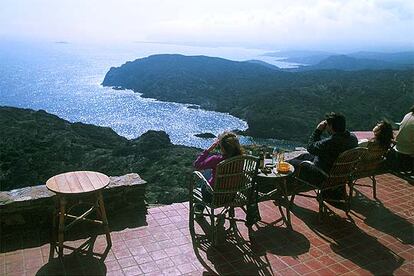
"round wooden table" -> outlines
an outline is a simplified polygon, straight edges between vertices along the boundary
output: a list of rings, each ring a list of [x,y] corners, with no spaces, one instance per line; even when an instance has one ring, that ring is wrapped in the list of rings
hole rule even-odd
[[[277,203],[279,210],[281,214],[281,218],[273,223],[276,223],[282,220],[285,222],[288,227],[291,227],[290,210],[290,204],[289,195],[287,187],[287,180],[294,172],[294,167],[289,163],[289,171],[285,173],[278,172],[276,168],[272,168],[270,173],[264,172],[259,169],[259,172],[257,176],[257,184],[258,200],[259,202],[264,201],[271,199],[278,201]],[[265,159],[265,165],[271,163],[271,159]],[[283,212],[282,205],[282,201],[286,204],[285,208],[285,212]]]
[[[103,225],[107,240],[108,248],[112,245],[103,199],[101,191],[109,184],[109,177],[99,172],[85,171],[77,171],[64,173],[52,177],[45,183],[48,189],[57,194],[56,209],[53,219],[53,234],[51,246],[51,257],[53,259],[54,251],[57,247],[59,257],[63,257],[63,247],[75,250],[81,249],[86,245],[88,241],[78,248],[74,248],[70,246],[64,245],[64,235],[72,226],[81,221],[87,221]],[[87,202],[91,207],[81,215],[72,215],[67,212],[80,203],[84,206]],[[90,219],[86,217],[94,211],[96,211],[97,219]],[[67,219],[73,219],[69,224],[65,224]],[[57,232],[56,229],[56,220],[59,220]],[[56,232],[57,234],[57,245],[56,244]],[[84,200],[89,198],[89,202]]]

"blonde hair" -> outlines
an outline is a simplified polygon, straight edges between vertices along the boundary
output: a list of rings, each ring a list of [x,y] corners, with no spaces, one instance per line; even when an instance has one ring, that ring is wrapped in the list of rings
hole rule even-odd
[[[225,158],[228,158],[243,154],[243,149],[240,144],[238,138],[236,134],[232,132],[225,132],[220,135],[219,136],[220,145],[223,150],[223,154]]]

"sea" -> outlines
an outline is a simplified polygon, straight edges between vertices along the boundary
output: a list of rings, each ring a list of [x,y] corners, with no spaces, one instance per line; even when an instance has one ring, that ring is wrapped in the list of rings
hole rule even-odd
[[[129,139],[137,138],[148,130],[163,130],[169,135],[172,143],[182,145],[204,148],[211,144],[213,139],[197,138],[195,134],[210,132],[216,135],[227,130],[245,130],[248,126],[246,122],[229,114],[191,108],[192,105],[159,101],[155,99],[144,98],[138,93],[128,90],[117,90],[101,85],[105,75],[111,67],[116,67],[133,60],[155,54],[167,54],[202,55],[218,57],[239,61],[250,60],[261,60],[283,68],[294,67],[298,65],[263,55],[267,52],[274,52],[274,49],[250,49],[234,47],[206,47],[140,42],[103,44],[39,41],[20,41],[0,40],[0,106],[8,106],[47,111],[71,122],[79,122],[112,128],[118,134]],[[245,136],[240,136],[241,144],[264,144],[288,149],[292,149],[301,144],[291,141],[272,139],[257,139]]]

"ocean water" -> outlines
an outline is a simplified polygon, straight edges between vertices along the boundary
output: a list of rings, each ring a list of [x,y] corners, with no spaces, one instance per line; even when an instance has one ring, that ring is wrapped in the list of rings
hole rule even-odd
[[[103,45],[87,45],[67,43],[0,41],[0,106],[10,106],[22,108],[41,109],[72,122],[80,122],[109,127],[126,138],[133,139],[150,130],[163,130],[168,133],[173,143],[203,148],[209,145],[213,140],[194,137],[198,133],[209,132],[218,134],[226,130],[238,129],[243,130],[248,127],[246,122],[228,114],[188,108],[189,105],[164,102],[140,97],[138,93],[126,90],[117,90],[100,86],[106,73],[112,66],[119,66],[125,62],[153,54],[168,53],[177,53],[189,55],[201,55],[216,56],[236,60],[260,59],[267,58],[261,56],[266,50],[218,47],[213,48],[147,43],[138,43]],[[282,143],[287,148],[296,144],[286,141],[271,140],[263,142],[269,144]],[[283,67],[288,67],[293,65],[274,60],[273,64]],[[254,139],[247,137],[241,137],[243,143],[255,143]]]

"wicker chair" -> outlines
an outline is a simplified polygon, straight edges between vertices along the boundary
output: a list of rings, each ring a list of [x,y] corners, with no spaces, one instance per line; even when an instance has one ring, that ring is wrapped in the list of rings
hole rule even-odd
[[[319,204],[319,219],[321,219],[323,213],[325,212],[326,208],[325,202],[328,200],[330,202],[346,204],[345,212],[348,213],[350,209],[350,199],[351,195],[346,195],[345,199],[336,200],[327,198],[325,194],[329,191],[343,187],[352,181],[352,175],[361,157],[367,149],[360,147],[348,150],[340,154],[334,163],[328,174],[319,168],[320,173],[325,176],[325,180],[319,185],[315,185],[309,182],[305,179],[301,178],[301,168],[310,161],[305,161],[301,163],[295,177],[296,182],[296,186],[304,186],[299,184],[305,184],[307,187],[306,191],[313,190],[316,195],[312,195],[302,192],[294,193],[291,199],[291,203],[293,204],[295,196],[300,196],[316,198]]]
[[[383,170],[385,161],[385,156],[388,151],[388,149],[376,144],[368,144],[367,150],[361,157],[360,161],[357,165],[356,170],[353,175],[353,181],[350,182],[350,195],[352,196],[353,191],[355,186],[363,186],[372,187],[373,191],[373,196],[376,200],[376,181],[375,176]],[[372,180],[372,185],[361,184],[357,183],[357,179],[368,177]]]
[[[246,155],[242,155],[224,160],[218,164],[216,171],[214,187],[210,186],[202,174],[198,171],[193,171],[193,181],[190,182],[190,219],[189,217],[190,230],[194,235],[194,221],[201,216],[204,217],[209,217],[210,222],[209,229],[209,237],[214,244],[218,245],[218,228],[224,224],[224,219],[228,219],[232,222],[236,221],[234,207],[241,207],[246,211],[244,208],[251,200],[254,182],[258,171],[258,158],[253,156]],[[204,201],[201,191],[202,184],[206,187],[212,195],[211,202]],[[200,206],[203,211],[197,215],[195,208],[196,205]]]

